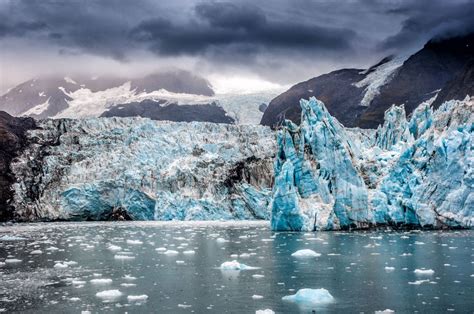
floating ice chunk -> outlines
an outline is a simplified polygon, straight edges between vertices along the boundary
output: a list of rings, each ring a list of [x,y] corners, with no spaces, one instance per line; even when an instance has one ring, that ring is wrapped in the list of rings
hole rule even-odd
[[[154,249],[159,252],[164,252],[168,250],[164,247],[161,247]]]
[[[82,285],[86,284],[86,281],[78,280],[73,280],[72,283],[74,285]]]
[[[112,283],[112,279],[100,278],[98,279],[94,279],[90,280],[91,285],[92,284],[99,285],[105,285],[110,284]]]
[[[243,253],[238,256],[241,258],[249,258],[250,256],[250,254],[248,253]]]
[[[0,241],[21,241],[26,240],[26,238],[15,236],[7,235],[3,235],[5,236],[0,237]]]
[[[254,278],[258,278],[256,279],[260,278],[264,278],[265,276],[261,274],[255,274],[251,276]]]
[[[293,302],[302,305],[310,305],[325,304],[333,302],[334,300],[333,296],[329,292],[329,291],[323,288],[317,289],[313,289],[305,288],[297,291],[297,293],[293,295],[284,296],[281,300]]]
[[[184,304],[178,304],[178,307],[183,308],[188,308],[192,307],[192,305]]]
[[[265,309],[263,310],[257,310],[255,314],[274,314],[276,313],[272,310],[270,309]]]
[[[78,263],[74,261],[67,261],[63,262],[63,263],[69,266],[74,266],[78,265]]]
[[[137,284],[129,283],[124,283],[120,284],[120,286],[125,287],[135,287],[136,285]]]
[[[142,295],[129,295],[127,296],[127,300],[130,302],[135,302],[146,301],[148,298],[148,296],[144,294]]]
[[[114,290],[107,290],[96,293],[96,297],[105,300],[113,300],[117,299],[122,296],[122,292],[116,289],[112,289]]]
[[[239,261],[234,260],[232,261],[228,261],[221,264],[220,269],[223,270],[245,270],[258,269],[257,267],[253,267],[237,262]]]
[[[123,249],[119,246],[115,245],[112,244],[108,246],[107,249],[111,251],[120,251]]]
[[[5,263],[8,264],[14,263],[18,263],[22,262],[22,260],[14,258],[7,258],[9,259],[5,259]]]
[[[70,301],[75,302],[82,300],[81,299],[77,297],[73,297],[69,299]]]
[[[41,250],[34,250],[29,253],[32,255],[39,255],[43,253]]]
[[[143,242],[139,240],[127,240],[126,243],[132,245],[139,245],[143,244]]]
[[[419,280],[412,282],[408,282],[408,284],[413,285],[419,285],[426,282],[430,282],[429,281],[428,279],[424,280]]]
[[[183,251],[183,254],[188,255],[196,254],[195,253],[195,251],[193,250],[187,250]]]
[[[225,243],[230,241],[223,238],[217,238],[216,241],[218,243]]]
[[[134,256],[126,255],[122,255],[116,254],[118,255],[114,255],[114,259],[121,260],[132,260],[136,258]]]
[[[321,254],[309,249],[302,249],[304,250],[299,250],[290,255],[298,258],[308,258],[317,257],[321,256]]]
[[[263,299],[263,296],[254,294],[252,297],[252,299]]]
[[[49,247],[45,250],[50,251],[55,251],[59,250],[59,248],[52,246],[50,247]]]
[[[385,271],[390,272],[391,272],[395,270],[395,268],[393,267],[386,266],[385,269]]]
[[[179,260],[178,261],[177,259],[176,264],[185,264],[185,261]]]
[[[59,263],[55,263],[54,268],[59,269],[64,269],[69,267],[69,265],[65,263],[61,262],[57,262]]]
[[[168,250],[164,252],[165,255],[172,256],[179,254],[179,252],[175,250]]]
[[[123,278],[123,279],[128,280],[136,280],[137,278],[133,276],[129,275],[125,275]]]
[[[383,314],[394,313],[396,312],[390,309],[384,309],[386,310],[375,311],[375,314]]]
[[[419,241],[415,241],[414,244],[417,245],[423,245],[426,243]]]
[[[429,276],[434,274],[434,270],[430,269],[415,269],[414,273],[417,275],[427,275]]]

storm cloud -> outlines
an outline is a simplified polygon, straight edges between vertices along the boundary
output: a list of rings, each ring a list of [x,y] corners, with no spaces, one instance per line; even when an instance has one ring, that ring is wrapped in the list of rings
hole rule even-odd
[[[397,1],[359,0],[346,1],[274,0],[199,1],[177,0],[170,1],[70,0],[0,0],[0,34],[2,77],[3,84],[10,79],[9,70],[28,66],[38,73],[43,67],[32,67],[34,56],[41,56],[42,61],[55,67],[61,58],[77,57],[77,63],[84,62],[83,67],[87,67],[86,57],[95,58],[94,67],[100,67],[98,57],[110,68],[111,63],[135,66],[137,62],[147,62],[151,65],[167,63],[172,66],[181,67],[191,64],[194,70],[216,72],[228,69],[248,72],[268,80],[286,83],[305,79],[332,70],[346,66],[368,66],[386,55],[415,49],[431,38],[438,36],[449,36],[474,31],[473,13],[474,7],[472,0],[425,0],[417,1],[401,0]],[[67,58],[60,66],[69,67]]]

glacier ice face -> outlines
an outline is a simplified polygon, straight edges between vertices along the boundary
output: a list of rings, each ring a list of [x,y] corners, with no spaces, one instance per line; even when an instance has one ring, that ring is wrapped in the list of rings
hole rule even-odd
[[[12,166],[18,181],[14,184],[15,196],[13,203],[19,220],[52,220],[57,219],[84,220],[130,219],[137,220],[205,220],[228,219],[269,219],[268,204],[271,197],[272,169],[275,147],[274,134],[269,128],[260,126],[242,126],[206,123],[176,123],[137,118],[91,118],[80,120],[63,119],[40,121],[40,128],[29,133],[30,144]]]
[[[374,134],[367,130],[347,129],[328,113],[323,103],[314,98],[301,100],[302,116],[300,128],[287,120],[283,129],[279,130],[277,141],[277,157],[274,165],[275,181],[271,205],[272,213],[271,225],[274,230],[330,230],[348,228],[364,228],[376,225],[385,225],[441,228],[446,227],[472,227],[474,223],[474,158],[473,149],[474,111],[473,98],[448,102],[433,112],[428,103],[420,105],[407,122],[403,106],[393,106],[385,113],[385,122]]]

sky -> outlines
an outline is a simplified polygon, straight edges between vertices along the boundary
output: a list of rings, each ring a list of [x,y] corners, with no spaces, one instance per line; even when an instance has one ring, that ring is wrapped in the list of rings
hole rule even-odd
[[[421,48],[426,41],[432,38],[449,37],[474,31],[474,0],[340,0],[270,0],[199,1],[187,0],[0,0],[0,93],[29,78],[58,73],[100,75],[140,76],[157,71],[184,69],[206,77],[216,86],[224,90],[235,85],[258,87],[290,85],[330,71],[346,67],[366,68],[388,55],[410,54]]]

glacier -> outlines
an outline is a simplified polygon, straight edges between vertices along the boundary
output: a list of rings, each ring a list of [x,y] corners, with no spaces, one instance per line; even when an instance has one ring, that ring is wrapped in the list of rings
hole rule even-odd
[[[474,226],[474,157],[473,152],[474,98],[467,97],[461,101],[448,101],[434,111],[428,102],[421,104],[408,118],[403,106],[393,106],[385,112],[385,123],[375,130],[343,127],[328,111],[323,103],[317,99],[301,100],[301,122],[299,126],[287,120],[277,132],[259,125],[231,125],[196,122],[186,123],[150,120],[146,118],[122,118],[48,119],[38,121],[36,129],[28,131],[26,147],[10,166],[17,181],[13,185],[13,198],[10,202],[17,221],[86,220],[244,220],[255,219],[270,220],[271,228],[277,231],[301,231],[334,230],[383,226],[415,228],[468,228]]]
[[[271,210],[271,226],[273,230],[298,231],[333,230],[382,226],[425,228],[468,228],[474,226],[474,156],[473,152],[474,138],[474,98],[467,97],[461,101],[448,101],[435,111],[426,103],[421,104],[408,120],[403,106],[393,106],[385,112],[385,123],[376,130],[345,129],[327,110],[323,103],[314,97],[300,102],[302,110],[300,127],[287,120],[277,134],[277,151],[274,165],[275,183],[272,191]]]
[[[183,123],[151,120],[146,118],[90,118],[81,120],[69,119],[47,119],[38,122],[38,128],[28,132],[29,145],[11,166],[18,181],[13,185],[15,214],[16,219],[22,221],[67,220],[99,220],[120,219],[143,220],[189,220],[270,219],[268,205],[270,201],[273,176],[272,166],[276,147],[273,132],[267,127],[201,123]]]

